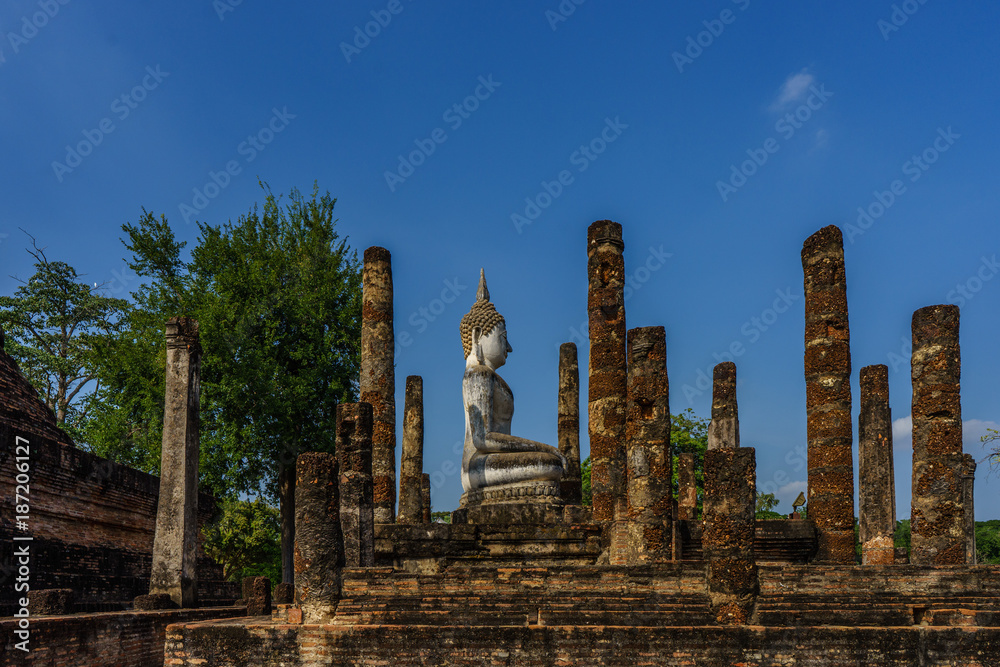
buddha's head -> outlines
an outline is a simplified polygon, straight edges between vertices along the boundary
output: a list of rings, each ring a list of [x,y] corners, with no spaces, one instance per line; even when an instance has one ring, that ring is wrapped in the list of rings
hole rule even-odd
[[[505,321],[491,302],[485,279],[484,272],[481,268],[481,276],[476,301],[470,310],[462,319],[460,325],[460,332],[467,365],[485,365],[495,370],[505,363],[507,355],[513,351],[507,340]]]

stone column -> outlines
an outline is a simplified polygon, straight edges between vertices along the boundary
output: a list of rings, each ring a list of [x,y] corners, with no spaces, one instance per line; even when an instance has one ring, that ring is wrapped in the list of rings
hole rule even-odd
[[[709,593],[712,609],[718,623],[729,625],[743,625],[749,622],[759,590],[758,574],[754,551],[755,525],[755,450],[750,448],[707,450],[705,457],[703,508],[704,524],[702,540],[703,553],[709,568]]]
[[[672,475],[671,428],[668,397],[665,332],[664,327],[646,327],[629,330],[627,338],[628,350],[628,386],[626,420],[627,466],[627,487],[629,530],[628,560],[633,563],[663,562],[671,559],[672,505],[671,480]]]
[[[390,252],[384,248],[372,246],[364,252],[360,390],[360,401],[372,404],[374,415],[373,440],[373,473],[376,523],[394,523],[396,501],[394,335],[393,328],[393,290]]]
[[[677,520],[697,520],[697,495],[695,461],[695,454],[688,452],[678,454],[678,483]]]
[[[805,311],[805,354],[804,359],[807,407],[808,471],[808,517],[815,522],[818,534],[818,549],[815,560],[822,562],[848,564],[854,563],[854,483],[853,474],[851,392],[850,382],[851,366],[845,265],[841,231],[835,226],[827,226],[805,240],[801,255],[804,275]]]
[[[966,562],[969,566],[977,564],[976,541],[974,505],[974,484],[977,462],[971,454],[963,454],[965,466],[963,477],[963,500],[965,516]]]
[[[422,522],[421,483],[423,472],[423,443],[424,433],[422,376],[407,376],[406,381],[400,479],[399,511],[397,517],[397,523],[418,523]]]
[[[199,404],[201,351],[197,321],[184,317],[175,317],[166,322],[166,376],[159,498],[153,548],[150,595],[166,594],[180,607],[197,607],[197,568],[196,564],[198,529]]]
[[[593,517],[595,521],[611,521],[627,513],[625,451],[625,417],[627,386],[626,353],[626,324],[624,300],[624,269],[622,228],[620,224],[607,220],[594,222],[588,229],[588,315],[590,344],[588,402]]]
[[[582,484],[579,441],[579,418],[580,414],[579,375],[577,347],[575,343],[570,342],[560,345],[558,379],[559,383],[558,404],[558,449],[567,461],[567,470],[561,482],[561,496],[567,504],[580,504],[582,500]]]
[[[881,565],[894,563],[894,535],[896,522],[892,438],[892,424],[888,393],[888,370],[886,365],[875,365],[862,368],[860,374],[861,408],[859,419],[859,537],[862,547],[862,565]]]
[[[912,320],[912,354],[911,358],[913,453],[911,522],[911,563],[921,565],[941,565],[962,564],[966,562],[966,530],[962,483],[965,466],[963,451],[960,385],[959,308],[953,304],[924,307],[914,312]]]
[[[343,561],[345,567],[368,567],[374,565],[374,509],[372,475],[372,459],[373,455],[372,434],[373,415],[372,406],[363,402],[337,405],[336,445],[340,471],[339,479],[340,517],[344,556]]]
[[[739,434],[738,411],[736,392],[736,365],[732,362],[724,362],[715,366],[713,373],[713,393],[712,416],[707,435],[707,449],[734,448],[739,447]]]
[[[431,497],[430,474],[424,473],[421,478],[421,501],[422,523],[427,524],[432,523],[431,510],[432,512]]]
[[[294,559],[295,571],[295,603],[301,605],[305,623],[322,622],[328,618],[341,594],[341,562],[343,558],[343,542],[340,523],[339,468],[336,455],[330,453],[310,452],[299,455],[296,462],[295,539]]]

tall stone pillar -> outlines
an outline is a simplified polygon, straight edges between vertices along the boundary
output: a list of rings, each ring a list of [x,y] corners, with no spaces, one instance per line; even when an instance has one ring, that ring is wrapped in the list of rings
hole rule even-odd
[[[406,378],[400,481],[399,511],[397,517],[397,523],[422,523],[421,483],[423,472],[423,448],[424,430],[422,377],[413,375]]]
[[[888,392],[888,370],[886,365],[875,365],[862,368],[860,374],[861,408],[859,419],[859,537],[862,548],[862,565],[881,565],[894,563],[894,536],[896,521],[892,437],[892,424]]]
[[[818,231],[805,241],[801,255],[804,275],[805,311],[805,352],[804,359],[807,405],[808,471],[808,517],[816,523],[818,535],[817,562],[852,564],[855,558],[854,537],[854,491],[852,438],[850,341],[842,231],[831,225]]]
[[[974,484],[977,462],[971,454],[964,454],[963,457],[965,465],[963,477],[963,499],[965,518],[966,563],[970,565],[977,565],[976,539],[974,505]]]
[[[960,387],[959,307],[952,305],[939,305],[922,308],[914,312],[912,320],[912,354],[911,358],[913,457],[911,518],[911,563],[921,565],[939,565],[962,564],[966,563],[966,519],[964,510],[962,480],[966,468],[963,451]]]
[[[374,565],[374,505],[372,475],[372,459],[373,455],[372,434],[373,415],[372,406],[363,402],[337,405],[336,443],[340,472],[339,479],[340,517],[345,567],[368,567]]]
[[[199,428],[200,372],[201,351],[197,321],[186,317],[173,317],[166,324],[166,372],[160,484],[149,594],[167,594],[180,608],[197,606],[197,569]]]
[[[712,609],[719,624],[742,625],[749,622],[759,590],[758,571],[754,553],[756,480],[755,452],[753,448],[726,448],[706,451],[705,458],[703,506],[704,525],[702,543],[704,557],[709,563],[709,593]]]
[[[671,479],[672,475],[672,454],[670,446],[671,421],[669,411],[665,332],[663,327],[634,328],[628,332],[628,385],[626,420],[627,484],[629,530],[628,560],[633,563],[663,562],[671,559],[672,507]]]
[[[390,252],[384,248],[373,246],[365,250],[363,273],[363,302],[361,348],[360,399],[372,406],[374,415],[373,436],[373,473],[376,523],[394,523],[396,502],[394,337],[393,324],[393,289]]]
[[[432,513],[430,474],[424,473],[421,478],[421,501],[422,523],[428,524],[432,522],[431,511]]]
[[[295,603],[301,605],[305,623],[322,622],[328,618],[341,595],[341,562],[343,558],[343,539],[341,534],[339,488],[339,467],[336,455],[330,453],[308,452],[298,456],[296,462],[294,567]]]
[[[739,434],[738,411],[736,392],[736,365],[732,362],[724,362],[715,366],[713,373],[713,393],[712,416],[707,435],[707,449],[734,448],[739,447]]]
[[[697,520],[697,494],[695,460],[695,453],[683,452],[678,454],[678,485],[677,520]]]
[[[627,514],[625,448],[625,418],[627,387],[626,352],[626,322],[624,300],[624,269],[622,225],[608,220],[594,222],[588,229],[588,315],[590,344],[588,402],[593,517],[595,521],[610,521]]]
[[[567,504],[580,504],[582,500],[582,484],[579,441],[580,415],[579,374],[577,348],[575,343],[570,342],[561,344],[559,360],[558,427],[558,449],[568,462],[565,475],[561,482],[561,496]]]

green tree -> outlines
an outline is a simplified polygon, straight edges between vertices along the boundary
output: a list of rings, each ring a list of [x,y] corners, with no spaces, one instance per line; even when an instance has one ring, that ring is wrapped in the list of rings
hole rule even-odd
[[[979,564],[987,564],[1000,565],[1000,520],[991,520],[975,523],[977,560]]]
[[[589,455],[581,465],[581,486],[582,504],[588,506],[592,505],[591,469],[591,459]]]
[[[758,493],[756,499],[756,513],[755,518],[759,520],[775,520],[786,519],[785,515],[772,511],[778,506],[779,502],[774,493]]]
[[[140,313],[129,320],[130,328],[108,346],[122,351],[120,358],[109,354],[102,372],[108,379],[101,396],[108,408],[89,424],[88,434],[110,453],[133,442],[149,448],[161,438],[164,346],[163,324],[170,316],[187,315],[199,320],[202,351],[200,484],[219,497],[234,498],[241,494],[277,499],[280,507],[284,582],[291,582],[294,517],[294,460],[302,451],[334,451],[336,403],[356,400],[360,352],[361,280],[359,260],[335,231],[334,199],[315,190],[309,199],[293,189],[284,205],[264,184],[265,202],[235,222],[216,226],[198,222],[200,236],[187,261],[182,255],[184,244],[177,241],[166,219],[144,211],[138,223],[124,225],[126,249],[133,253],[128,267],[146,281],[132,296]],[[130,368],[129,360],[142,355],[156,363]]]
[[[223,502],[219,516],[203,529],[205,553],[223,566],[224,576],[229,581],[239,581],[248,576],[268,576],[273,583],[281,580],[280,516],[277,509],[258,498],[253,501],[229,500]]]
[[[17,289],[14,296],[0,296],[0,325],[5,333],[4,348],[17,362],[25,376],[53,412],[59,425],[75,437],[79,438],[79,425],[85,419],[88,402],[84,400],[96,379],[97,349],[102,341],[117,332],[121,321],[128,311],[128,302],[101,294],[100,286],[92,286],[82,281],[74,268],[65,262],[49,260],[30,235],[32,246],[28,251],[34,259],[35,273]]]
[[[987,429],[987,433],[980,438],[985,448],[988,445],[992,447],[988,455],[988,459],[992,465],[1000,464],[1000,430],[996,429]]]

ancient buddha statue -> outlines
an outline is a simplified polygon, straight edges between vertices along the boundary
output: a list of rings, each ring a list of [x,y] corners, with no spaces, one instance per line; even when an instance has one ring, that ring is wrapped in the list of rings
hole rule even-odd
[[[559,486],[566,464],[565,458],[552,446],[511,435],[511,423],[514,407],[512,390],[496,371],[505,363],[507,355],[514,350],[508,342],[505,321],[491,302],[482,270],[476,301],[460,322],[460,330],[466,361],[466,368],[463,381],[463,397],[466,421],[462,476],[463,490],[461,506],[493,503],[532,502],[560,503]]]

